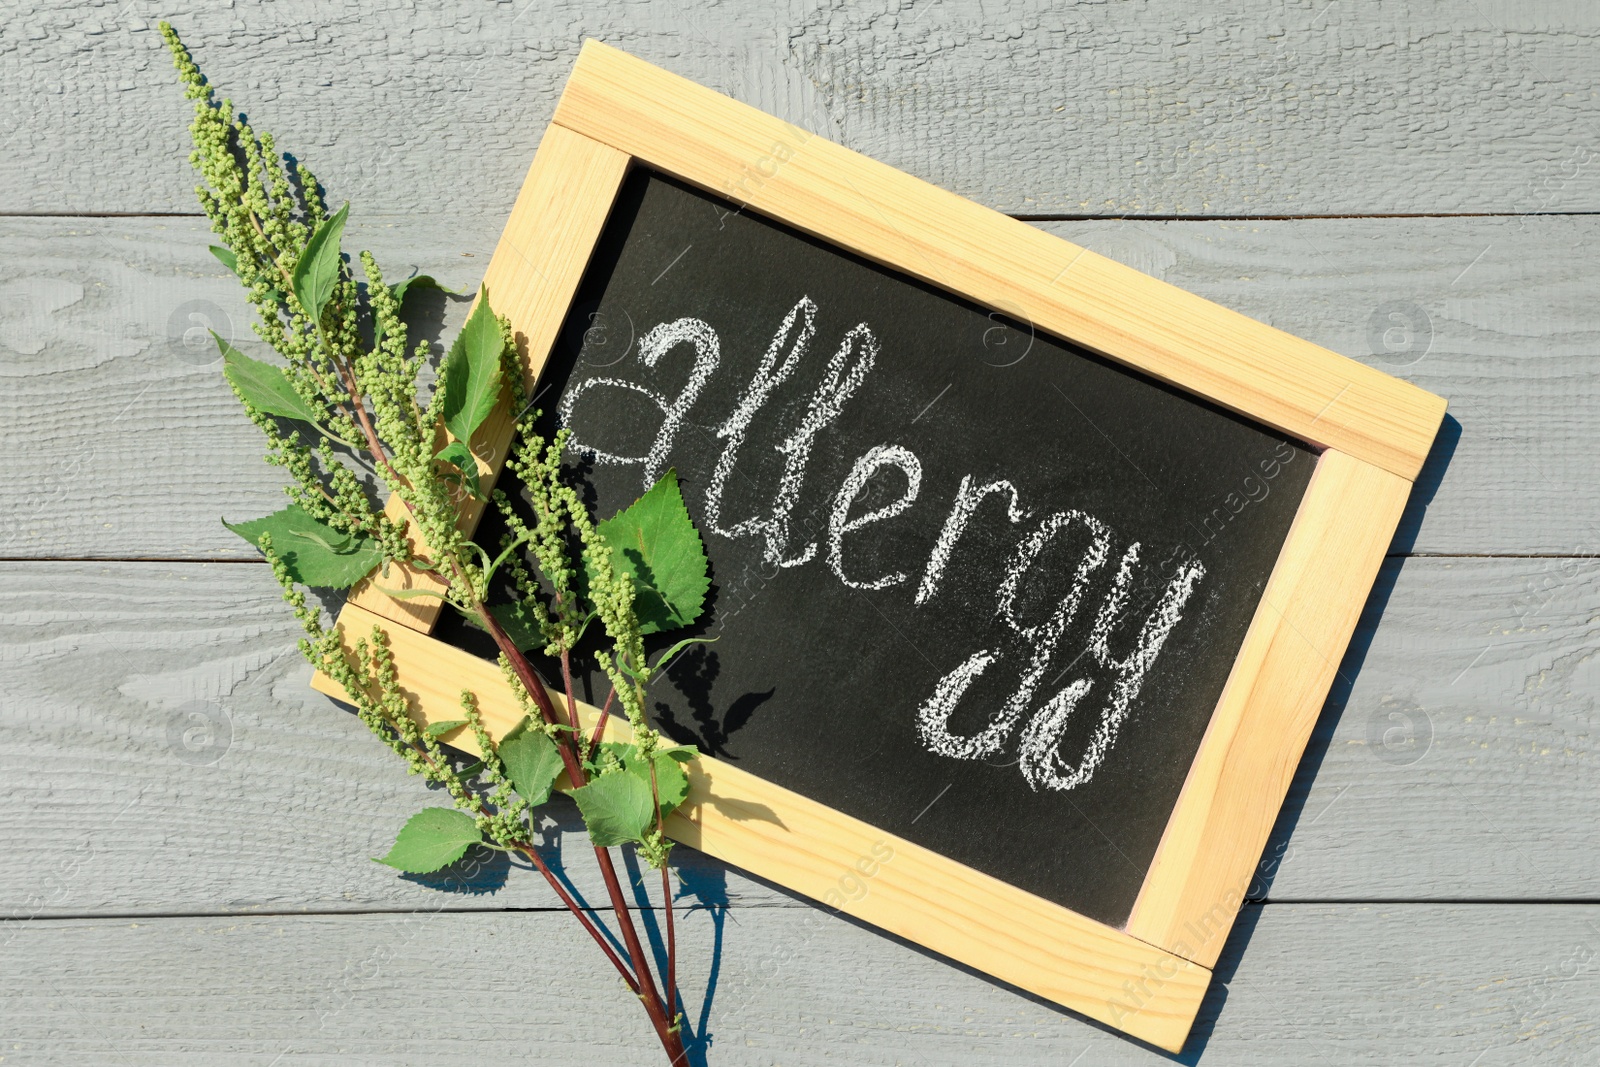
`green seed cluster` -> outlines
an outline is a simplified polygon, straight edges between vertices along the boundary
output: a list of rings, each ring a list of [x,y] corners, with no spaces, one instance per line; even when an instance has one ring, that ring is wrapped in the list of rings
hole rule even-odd
[[[533,429],[540,412],[534,411],[521,420],[519,446],[508,459],[508,466],[521,480],[536,520],[530,528],[503,493],[495,493],[495,502],[508,527],[504,546],[526,543],[540,573],[551,586],[551,610],[543,607],[544,592],[529,568],[518,559],[509,569],[524,604],[537,621],[546,643],[544,653],[555,658],[573,649],[590,621],[598,617],[613,647],[598,656],[641,747],[654,747],[654,734],[644,716],[644,687],[651,674],[635,609],[635,592],[630,574],[614,567],[611,547],[597,529],[576,488],[564,481],[561,462],[571,431],[562,428],[548,442]],[[586,581],[586,605],[576,591],[579,572],[568,549],[576,537]]]
[[[174,30],[160,24],[193,110],[191,162],[202,179],[195,192],[257,314],[255,335],[283,358],[285,378],[313,418],[287,426],[233,389],[268,443],[268,461],[289,472],[288,496],[315,519],[343,533],[371,537],[380,547],[384,574],[393,562],[436,572],[447,584],[446,601],[470,617],[481,617],[497,565],[458,526],[464,490],[435,456],[446,438],[439,395],[421,403],[417,377],[432,354],[426,341],[410,347],[398,300],[369,251],[358,253],[359,276],[343,261],[325,306],[312,315],[295,294],[295,273],[319,225],[330,218],[323,190],[305,165],[280,157],[271,134],[257,132],[214,94]],[[645,687],[651,677],[628,573],[613,566],[612,552],[562,468],[567,430],[547,441],[533,431],[537,411],[518,420],[520,443],[507,464],[521,480],[536,521],[526,524],[503,492],[493,497],[508,526],[501,557],[527,615],[536,623],[547,655],[566,659],[598,617],[609,645],[596,653],[646,759],[661,742],[644,715]],[[265,534],[259,544],[306,635],[298,645],[309,662],[345,689],[363,722],[417,773],[447,791],[489,839],[506,848],[531,839],[531,812],[508,778],[496,743],[484,727],[475,694],[462,692],[461,705],[483,759],[461,770],[435,737],[414,721],[382,628],[348,648],[343,634],[326,626]],[[510,322],[501,316],[502,384],[514,411],[526,408],[525,384]],[[546,722],[504,653],[500,668],[529,725],[556,739],[569,728]],[[370,485],[375,480],[407,506],[411,529],[377,507]],[[639,852],[655,867],[666,862],[667,843],[653,830]],[[603,756],[590,774],[627,773],[614,756]]]
[[[292,292],[291,276],[317,224],[327,217],[326,204],[314,175],[301,162],[292,162],[293,181],[268,133],[258,134],[234,112],[230,99],[218,101],[170,24],[160,24],[193,110],[191,163],[202,179],[195,192],[258,316],[252,327],[258,338],[285,358],[287,381],[316,418],[317,441],[305,442],[302,428],[284,429],[274,417],[257,409],[235,388],[248,415],[268,440],[268,462],[283,467],[294,480],[285,493],[313,517],[342,532],[374,537],[388,560],[408,558],[410,550],[403,527],[375,509],[354,470],[334,458],[332,443],[352,445],[364,436],[357,409],[361,392],[379,382],[377,359],[364,349],[362,289],[344,271],[320,320],[311,321]],[[378,351],[385,365],[404,360],[405,329],[393,316],[392,292],[375,277],[375,264],[366,287],[384,329]],[[380,423],[398,404],[388,389],[381,405],[373,405]],[[414,398],[415,368],[427,354],[425,344],[410,359]],[[423,435],[418,423],[388,443]]]

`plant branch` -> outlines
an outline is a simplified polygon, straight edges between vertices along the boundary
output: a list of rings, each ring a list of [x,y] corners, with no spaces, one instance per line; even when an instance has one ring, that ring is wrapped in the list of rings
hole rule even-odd
[[[524,853],[545,878],[562,902],[584,927],[612,963],[632,992],[637,995],[639,991],[638,981],[612,947],[609,941],[560,882],[533,845],[525,842],[515,842],[513,846]]]

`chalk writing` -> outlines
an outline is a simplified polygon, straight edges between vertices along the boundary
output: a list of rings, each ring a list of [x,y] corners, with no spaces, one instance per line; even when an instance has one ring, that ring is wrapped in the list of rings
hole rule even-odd
[[[983,760],[1015,745],[1018,769],[1032,790],[1068,791],[1087,783],[1104,762],[1157,659],[1206,573],[1204,563],[1188,555],[1139,576],[1142,547],[1136,540],[1122,549],[1111,588],[1093,611],[1086,648],[1042,689],[1063,645],[1119,539],[1109,525],[1079,509],[1051,510],[1024,530],[1009,554],[995,594],[994,612],[1005,628],[993,646],[972,652],[941,677],[914,713],[912,726],[923,747],[937,755],[960,760]],[[852,326],[828,360],[794,427],[774,446],[783,466],[763,511],[732,522],[723,512],[728,485],[751,431],[778,389],[807,361],[816,332],[817,304],[804,295],[788,310],[739,395],[736,406],[714,431],[722,447],[703,499],[706,527],[727,538],[760,540],[765,563],[775,570],[803,566],[818,557],[818,541],[793,544],[792,524],[815,446],[866,383],[879,357],[879,340],[865,321]],[[869,536],[866,528],[905,515],[918,505],[924,472],[920,457],[900,444],[874,445],[858,456],[830,500],[823,557],[826,566],[845,587],[866,591],[884,591],[910,580],[903,570],[874,573],[861,554],[852,565],[850,545]],[[618,377],[593,377],[573,385],[559,405],[560,420],[570,428],[579,399],[593,389],[611,387],[641,394],[659,410],[662,419],[647,453],[624,457],[574,435],[572,446],[598,463],[640,466],[646,487],[664,470],[679,429],[722,359],[718,334],[700,318],[680,318],[652,328],[639,342],[637,362],[653,371],[667,353],[685,344],[694,350],[689,379],[674,398],[645,384]],[[912,601],[919,608],[933,601],[964,533],[987,497],[995,497],[1012,527],[1031,522],[1018,487],[1004,478],[979,484],[964,475],[933,542]],[[1026,589],[1047,587],[1046,551],[1075,556],[1070,586],[1041,620],[1024,624],[1019,606]],[[980,676],[1006,664],[1010,693],[977,728],[954,728],[964,697]],[[1073,760],[1063,755],[1072,722],[1094,700],[1099,704],[1081,751]],[[1148,615],[1129,607],[1134,586],[1163,589]],[[863,500],[863,491],[886,473],[904,488],[883,503],[877,488]],[[1085,670],[1057,689],[1055,684],[1081,661]]]

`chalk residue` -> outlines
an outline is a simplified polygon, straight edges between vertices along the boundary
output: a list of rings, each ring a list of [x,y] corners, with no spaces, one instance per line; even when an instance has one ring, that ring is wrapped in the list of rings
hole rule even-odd
[[[928,749],[938,755],[959,759],[978,759],[999,750],[1010,731],[1011,722],[996,722],[975,736],[963,737],[951,734],[948,727],[949,721],[967,689],[995,660],[995,655],[988,650],[979,650],[944,677],[937,685],[933,694],[919,709],[916,715],[916,727],[919,738]]]
[[[1020,747],[1021,768],[1031,787],[1068,791],[1090,780],[1107,755],[1144,681],[1206,568],[1196,560],[1183,564],[1168,584],[1158,605],[1142,624],[1132,651],[1124,659],[1112,656],[1109,646],[1111,633],[1126,605],[1133,569],[1139,559],[1140,545],[1134,542],[1123,556],[1114,586],[1097,615],[1090,637],[1090,649],[1098,666],[1114,674],[1109,696],[1087,749],[1075,768],[1060,757],[1059,744],[1068,718],[1089,684],[1087,680],[1076,681],[1053,699],[1036,715],[1024,732]]]
[[[900,571],[874,580],[855,581],[845,575],[842,559],[844,534],[868,524],[898,515],[912,505],[921,489],[922,465],[916,455],[899,445],[878,445],[859,457],[835,497],[829,524],[829,547],[828,562],[835,575],[847,586],[859,589],[876,590],[904,582],[907,576]],[[907,478],[907,487],[902,495],[888,504],[849,519],[849,509],[868,481],[878,470],[888,466],[897,466]]]
[[[635,391],[655,403],[662,413],[662,421],[650,450],[646,455],[633,457],[619,456],[582,443],[575,434],[569,443],[575,451],[593,459],[597,464],[620,465],[643,464],[643,488],[648,489],[659,477],[679,427],[720,360],[720,344],[717,334],[703,320],[685,317],[652,328],[639,342],[639,359],[647,367],[654,369],[663,355],[680,344],[689,343],[695,348],[695,359],[688,380],[675,399],[670,400],[662,393],[637,383],[615,378],[599,377],[587,379],[568,391],[557,408],[562,425],[571,427],[573,409],[580,397],[595,386],[610,386]]]
[[[734,412],[715,433],[726,443],[711,477],[705,498],[706,524],[712,530],[726,537],[742,537],[766,531],[766,519],[758,516],[724,527],[721,510],[728,479],[735,467],[749,427],[776,388],[790,377],[807,350],[815,331],[814,323],[817,307],[808,296],[802,296],[795,306],[789,311],[762,357],[754,376],[745,390]],[[786,343],[789,348],[780,365],[777,360]]]
[[[785,464],[770,515],[765,521],[767,561],[783,567],[800,566],[814,557],[817,545],[810,542],[797,554],[787,557],[790,515],[797,503],[815,439],[836,419],[851,396],[859,389],[874,366],[879,350],[877,339],[865,322],[849,331],[829,361],[822,381],[810,399],[807,411],[797,430],[776,448],[785,456]]]
[[[1020,509],[1018,489],[1008,480],[997,480],[973,489],[971,474],[964,476],[957,491],[954,503],[931,553],[914,601],[919,606],[931,598],[936,592],[955,545],[964,532],[973,514],[983,499],[990,493],[1008,492],[1007,513],[1010,521],[1014,524],[1026,518],[1027,513]]]
[[[1063,634],[1078,611],[1091,574],[1104,564],[1112,533],[1102,522],[1080,511],[1072,510],[1051,513],[1016,547],[999,589],[999,612],[1007,625],[1027,643],[1027,664],[1014,691],[990,724],[973,737],[961,738],[949,733],[948,720],[969,683],[996,657],[990,649],[970,658],[938,684],[934,694],[918,712],[919,735],[933,752],[955,758],[978,759],[997,753],[1026,713]],[[1023,627],[1016,615],[1016,598],[1021,581],[1050,541],[1074,524],[1084,526],[1092,538],[1075,571],[1072,586],[1044,622]]]

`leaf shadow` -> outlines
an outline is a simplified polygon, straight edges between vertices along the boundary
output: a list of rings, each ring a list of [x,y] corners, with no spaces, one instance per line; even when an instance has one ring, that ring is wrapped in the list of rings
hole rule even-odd
[[[505,886],[511,865],[506,853],[480,845],[473,845],[459,860],[437,871],[424,874],[402,873],[400,879],[437,891],[473,896],[492,895]]]
[[[734,699],[719,717],[712,695],[714,683],[721,671],[719,653],[705,645],[694,645],[681,652],[668,667],[665,674],[686,700],[693,724],[678,719],[668,703],[661,701],[654,702],[655,717],[662,731],[679,743],[696,745],[702,751],[717,758],[734,761],[739,758],[727,748],[732,735],[748,724],[758,709],[775,695],[775,688],[762,692],[748,692]]]
[[[731,797],[722,797],[711,793],[700,803],[715,808],[719,815],[736,822],[767,822],[785,830],[789,829],[775,810],[762,803]]]
[[[709,1023],[719,981],[729,906],[726,869],[701,853],[691,852],[692,860],[672,864],[680,887],[672,894],[675,903],[687,895],[694,901],[686,909],[675,905],[676,915],[681,916],[696,910],[704,910],[711,919],[713,938],[705,987],[695,1019],[691,1022],[689,1006],[678,982],[677,1007],[683,1016],[682,1030],[687,1061],[693,1067],[707,1067],[712,1035]],[[664,912],[650,903],[649,890],[654,887],[659,894],[659,873],[642,869],[634,849],[621,850],[639,920],[658,974],[665,985],[667,953],[664,931]]]
[[[658,591],[658,582],[652,567],[639,549],[628,547],[621,550],[638,577],[634,584],[635,596],[635,613],[642,627],[654,626],[656,632],[668,631],[680,628],[682,624],[676,613]]]

